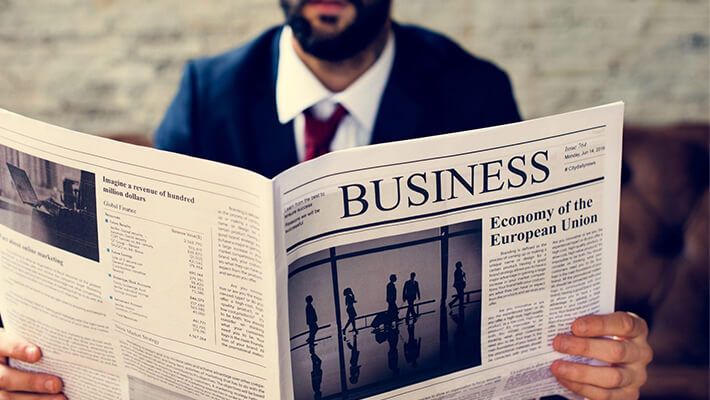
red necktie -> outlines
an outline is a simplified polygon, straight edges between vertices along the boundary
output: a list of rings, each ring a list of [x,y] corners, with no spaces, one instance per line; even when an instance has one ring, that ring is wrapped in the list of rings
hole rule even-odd
[[[305,119],[305,156],[304,161],[310,160],[329,152],[331,143],[335,135],[339,125],[342,120],[347,114],[347,110],[341,105],[337,104],[334,111],[329,118],[325,120],[321,120],[316,117],[311,108],[307,109],[304,113]]]

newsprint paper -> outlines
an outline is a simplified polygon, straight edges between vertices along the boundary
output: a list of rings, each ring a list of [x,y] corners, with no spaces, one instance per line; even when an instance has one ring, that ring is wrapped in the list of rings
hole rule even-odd
[[[572,397],[550,375],[549,364],[564,355],[552,351],[551,340],[578,316],[614,311],[623,103],[616,104],[498,127],[332,153],[290,169],[272,180],[239,168],[80,134],[0,110],[0,312],[7,330],[41,346],[45,358],[36,365],[13,363],[16,368],[49,372],[62,377],[70,400],[396,399],[532,399],[555,394]]]

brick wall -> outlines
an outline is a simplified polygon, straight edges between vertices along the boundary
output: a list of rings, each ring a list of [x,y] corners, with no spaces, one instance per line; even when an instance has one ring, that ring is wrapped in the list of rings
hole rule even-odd
[[[395,0],[395,16],[401,21],[422,24],[450,35],[475,54],[494,60],[510,72],[522,111],[526,119],[621,99],[627,102],[627,120],[638,123],[659,124],[686,121],[709,121],[710,74],[709,70],[710,0]],[[173,94],[185,59],[227,50],[282,19],[276,0],[205,0],[197,2],[167,0],[0,0],[0,107],[71,128],[94,133],[138,132],[151,134]]]

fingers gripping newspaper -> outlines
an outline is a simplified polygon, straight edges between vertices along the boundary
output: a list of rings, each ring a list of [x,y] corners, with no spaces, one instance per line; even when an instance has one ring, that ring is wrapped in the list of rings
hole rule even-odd
[[[549,363],[564,356],[551,350],[552,337],[567,330],[577,316],[614,311],[623,104],[616,104],[504,126],[332,153],[293,168],[270,180],[242,169],[71,132],[0,111],[0,313],[8,331],[42,347],[44,358],[37,364],[10,362],[16,368],[60,375],[69,399],[128,400],[167,399],[530,399],[557,393],[572,398],[550,375]]]

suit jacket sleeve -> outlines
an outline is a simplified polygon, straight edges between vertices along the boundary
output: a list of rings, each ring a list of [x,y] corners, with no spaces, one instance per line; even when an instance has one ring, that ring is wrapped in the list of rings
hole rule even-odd
[[[189,61],[186,65],[177,93],[164,116],[162,121],[156,132],[154,137],[155,147],[164,150],[191,155],[195,155],[196,151],[195,132],[197,119],[195,111],[197,102],[196,89],[196,77],[195,68],[193,62]]]
[[[487,64],[486,72],[481,75],[486,77],[483,84],[485,88],[485,111],[484,116],[485,122],[485,126],[494,126],[518,122],[522,120],[515,98],[513,88],[510,79],[505,71],[492,64]],[[475,91],[475,86],[470,89]]]
[[[517,104],[510,79],[504,71],[500,70],[499,81],[499,90],[500,96],[497,96],[498,104],[494,105],[495,109],[499,110],[500,114],[499,118],[500,118],[499,124],[504,124],[518,122],[522,120]]]

